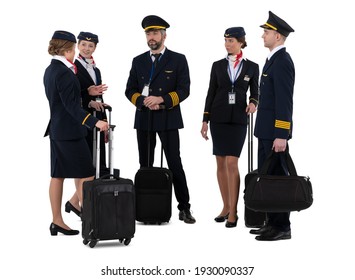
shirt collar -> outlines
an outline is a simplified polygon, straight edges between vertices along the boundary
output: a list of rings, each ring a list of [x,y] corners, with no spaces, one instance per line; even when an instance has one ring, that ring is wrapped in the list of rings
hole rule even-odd
[[[163,55],[166,49],[165,45],[163,49],[160,53],[162,54],[160,55]],[[153,53],[151,52],[153,51],[150,51],[150,55],[151,57]]]
[[[73,64],[70,63],[64,56],[54,55],[53,58],[54,59],[61,61],[66,66],[75,73],[75,69],[73,65]]]
[[[285,46],[283,45],[281,45],[276,47],[269,53],[268,58],[268,59],[272,59],[270,58],[278,51],[283,48],[285,48]]]

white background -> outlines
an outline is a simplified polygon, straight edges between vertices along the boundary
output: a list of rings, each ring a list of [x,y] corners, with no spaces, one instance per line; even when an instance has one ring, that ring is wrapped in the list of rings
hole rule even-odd
[[[196,266],[255,266],[254,273],[247,279],[323,279],[350,279],[353,264],[354,240],[354,183],[352,179],[354,151],[353,146],[354,58],[353,35],[353,15],[349,1],[214,1],[162,1],[158,2],[136,1],[64,1],[17,0],[1,4],[0,28],[2,117],[1,144],[1,176],[0,231],[1,279],[106,279],[101,274],[101,268],[142,268],[185,268],[187,276],[157,277],[163,279],[233,279],[238,276],[194,276]],[[189,186],[193,214],[197,220],[196,225],[188,225],[178,221],[175,197],[173,200],[173,215],[169,225],[147,226],[137,224],[135,236],[129,246],[107,241],[100,243],[93,249],[83,245],[81,236],[49,236],[51,217],[48,190],[50,175],[49,140],[43,136],[49,117],[49,110],[42,81],[44,71],[51,59],[47,52],[48,43],[55,30],[68,30],[76,35],[81,31],[88,31],[99,35],[100,40],[94,58],[109,89],[104,97],[106,102],[113,106],[113,123],[117,125],[115,133],[115,167],[121,169],[121,176],[133,179],[138,167],[138,159],[135,132],[133,128],[134,108],[126,98],[124,93],[132,58],[148,49],[140,21],[148,14],[156,14],[167,20],[171,26],[167,31],[166,47],[185,54],[189,62],[191,81],[191,96],[181,104],[185,126],[181,132],[181,154]],[[314,189],[314,205],[308,210],[291,214],[292,240],[265,243],[257,242],[244,225],[242,191],[240,196],[238,228],[228,229],[212,220],[221,211],[221,201],[215,174],[215,160],[212,154],[212,143],[204,141],[200,135],[201,122],[212,63],[225,56],[223,33],[227,27],[242,26],[246,29],[248,46],[244,51],[245,55],[262,67],[269,50],[263,47],[261,24],[266,23],[269,9],[284,19],[297,31],[289,36],[286,46],[294,61],[296,69],[296,81],[294,99],[294,138],[290,142],[290,151],[300,175],[310,175]],[[242,183],[247,170],[247,142],[239,160]],[[80,220],[73,214],[64,213],[64,219],[73,229],[81,229]],[[68,200],[74,190],[73,180],[66,180],[63,203]],[[153,276],[111,276],[110,279],[153,279]]]

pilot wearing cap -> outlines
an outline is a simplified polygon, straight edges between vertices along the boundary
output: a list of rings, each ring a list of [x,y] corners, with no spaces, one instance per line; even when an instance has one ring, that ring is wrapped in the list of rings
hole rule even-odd
[[[154,15],[149,15],[144,18],[141,24],[145,34],[148,46],[150,50],[134,58],[132,64],[127,83],[125,94],[128,99],[136,108],[134,127],[137,133],[140,167],[152,166],[154,161],[154,149],[156,141],[156,134],[158,134],[162,143],[168,166],[173,174],[173,182],[176,198],[178,202],[179,215],[179,219],[187,223],[195,223],[195,220],[190,211],[189,194],[187,183],[180,156],[179,129],[183,129],[183,120],[180,107],[180,103],[184,101],[190,94],[190,83],[189,68],[185,55],[172,51],[165,46],[166,34],[166,30],[171,26],[165,20],[158,16]],[[150,157],[148,163],[148,135],[150,136]]]
[[[292,136],[292,131],[293,97],[295,78],[295,67],[290,55],[286,50],[285,43],[286,39],[294,29],[285,21],[270,11],[268,20],[260,26],[264,31],[262,37],[264,41],[264,46],[270,50],[268,57],[261,74],[260,83],[260,91],[259,104],[255,127],[255,135],[258,139],[258,169],[261,169],[265,160],[273,149],[276,157],[281,159],[276,161],[275,167],[271,174],[285,175],[287,168],[284,163],[283,153],[288,147],[288,141]],[[259,229],[249,231],[253,234],[257,234],[256,239],[262,241],[270,241],[287,239],[291,238],[290,220],[289,219],[290,213],[267,213],[267,222],[265,226]]]

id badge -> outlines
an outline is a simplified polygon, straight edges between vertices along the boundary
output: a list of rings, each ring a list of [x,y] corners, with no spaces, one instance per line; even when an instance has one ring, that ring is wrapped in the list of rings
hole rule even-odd
[[[144,96],[148,96],[149,94],[149,86],[150,85],[146,84],[143,89],[142,91],[142,95]]]
[[[228,98],[229,104],[235,104],[236,102],[236,94],[233,92],[229,92],[228,94]]]

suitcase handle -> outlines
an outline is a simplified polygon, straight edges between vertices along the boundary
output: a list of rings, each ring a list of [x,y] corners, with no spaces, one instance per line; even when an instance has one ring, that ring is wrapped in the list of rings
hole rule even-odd
[[[105,175],[104,175],[98,178],[100,180],[109,179],[113,179],[120,180],[120,178],[112,174],[107,174]]]

